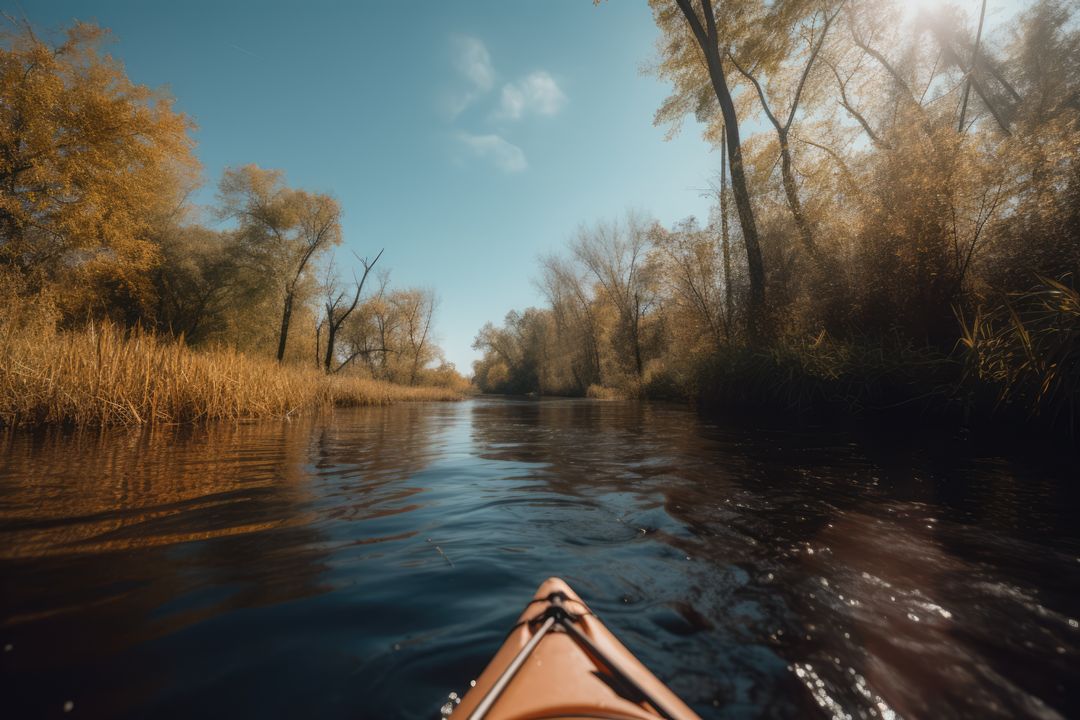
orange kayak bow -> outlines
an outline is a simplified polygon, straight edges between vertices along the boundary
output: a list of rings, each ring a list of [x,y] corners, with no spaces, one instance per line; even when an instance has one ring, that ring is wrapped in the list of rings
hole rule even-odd
[[[501,647],[453,713],[454,717],[469,720],[542,720],[548,718],[602,718],[610,720],[653,720],[658,717],[673,720],[697,720],[698,716],[658,679],[607,629],[568,585],[558,578],[550,578],[542,584]]]

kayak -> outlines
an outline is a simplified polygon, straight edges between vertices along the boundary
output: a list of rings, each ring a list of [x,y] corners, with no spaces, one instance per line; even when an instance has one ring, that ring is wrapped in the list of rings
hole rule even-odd
[[[658,717],[673,720],[697,720],[698,716],[644,666],[600,621],[566,582],[551,577],[542,584],[515,624],[506,640],[453,712],[453,718],[460,720],[542,720],[548,718],[601,718],[609,720],[653,720]]]

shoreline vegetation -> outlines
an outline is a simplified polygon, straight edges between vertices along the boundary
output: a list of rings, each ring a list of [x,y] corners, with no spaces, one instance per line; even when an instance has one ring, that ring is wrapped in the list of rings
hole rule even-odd
[[[681,0],[649,0],[660,35],[651,72],[671,88],[653,120],[675,134],[692,118],[720,160],[708,217],[661,222],[640,211],[581,226],[560,251],[540,258],[537,280],[544,304],[510,312],[500,324],[487,323],[475,338],[474,382],[486,393],[680,399],[705,411],[786,418],[872,417],[901,430],[923,424],[1075,446],[1080,430],[1080,18],[1075,2],[1032,0],[1008,24],[983,35],[978,13],[959,3],[910,5],[896,2],[738,3],[739,11]]]
[[[233,349],[196,351],[175,340],[161,338],[138,329],[127,331],[107,323],[47,336],[5,333],[0,338],[0,429],[50,425],[93,427],[193,423],[202,421],[292,417],[337,407],[376,406],[406,401],[452,401],[464,398],[461,388],[430,386],[411,387],[354,375],[328,375],[312,367],[281,366],[271,359],[247,356]]]
[[[749,3],[720,23],[709,3],[649,0],[659,34],[653,73],[672,88],[653,119],[674,134],[692,117],[720,160],[708,217],[662,223],[642,213],[582,226],[562,251],[541,258],[537,284],[546,302],[485,325],[475,338],[474,388],[495,394],[681,399],[708,411],[867,415],[1005,429],[1074,441],[1080,434],[1080,35],[1076,3],[1034,0],[1008,24],[983,38],[974,17],[958,4],[941,3],[908,15],[897,2]],[[291,187],[282,172],[251,164],[224,168],[210,207],[189,201],[203,181],[192,135],[194,124],[166,94],[131,82],[121,62],[105,52],[108,31],[82,22],[46,37],[10,18],[0,38],[0,410],[4,425],[144,423],[287,415],[322,407],[461,395],[469,385],[435,344],[436,293],[430,288],[392,288],[388,268],[394,246],[343,259],[343,207],[332,194]]]
[[[37,31],[27,22],[4,16],[0,28],[0,427],[144,425],[293,416],[342,406],[381,405],[398,401],[460,399],[469,386],[435,343],[436,294],[432,289],[392,287],[384,256],[393,257],[394,247],[343,257],[337,252],[345,243],[342,205],[332,194],[289,186],[283,172],[250,164],[223,169],[212,204],[196,205],[190,198],[203,183],[189,117],[176,110],[169,94],[132,82],[121,62],[107,52],[108,30],[78,21],[61,32]]]

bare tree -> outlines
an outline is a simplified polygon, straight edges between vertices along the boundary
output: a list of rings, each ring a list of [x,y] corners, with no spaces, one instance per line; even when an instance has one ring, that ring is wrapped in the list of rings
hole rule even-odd
[[[681,223],[670,231],[657,224],[650,230],[653,245],[659,252],[663,262],[665,284],[674,305],[687,308],[693,321],[687,330],[698,336],[702,336],[702,330],[712,346],[717,346],[729,335],[724,310],[720,297],[720,265],[722,261],[711,233],[698,227],[692,218]]]
[[[326,314],[325,320],[327,328],[327,342],[323,364],[324,371],[329,374],[332,370],[336,338],[342,325],[357,308],[367,279],[371,271],[382,255],[384,250],[380,250],[373,260],[357,256],[364,269],[359,279],[354,275],[354,291],[351,302],[347,307],[342,306],[347,293],[343,290],[337,293],[335,280],[331,279],[326,288],[326,296],[324,306]]]

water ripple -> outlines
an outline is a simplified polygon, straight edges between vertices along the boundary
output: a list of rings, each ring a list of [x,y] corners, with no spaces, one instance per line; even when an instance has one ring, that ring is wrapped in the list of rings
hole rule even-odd
[[[704,422],[682,408],[615,402],[481,400],[449,405],[416,405],[343,411],[324,419],[150,431],[8,436],[0,454],[0,569],[3,579],[0,664],[7,686],[5,716],[35,718],[71,700],[85,717],[210,716],[428,717],[481,670],[537,584],[551,574],[565,577],[635,652],[705,717],[820,717],[1019,716],[1050,718],[1080,714],[1080,531],[1074,521],[1080,503],[1067,471],[995,456],[909,451],[843,431],[761,430]]]

